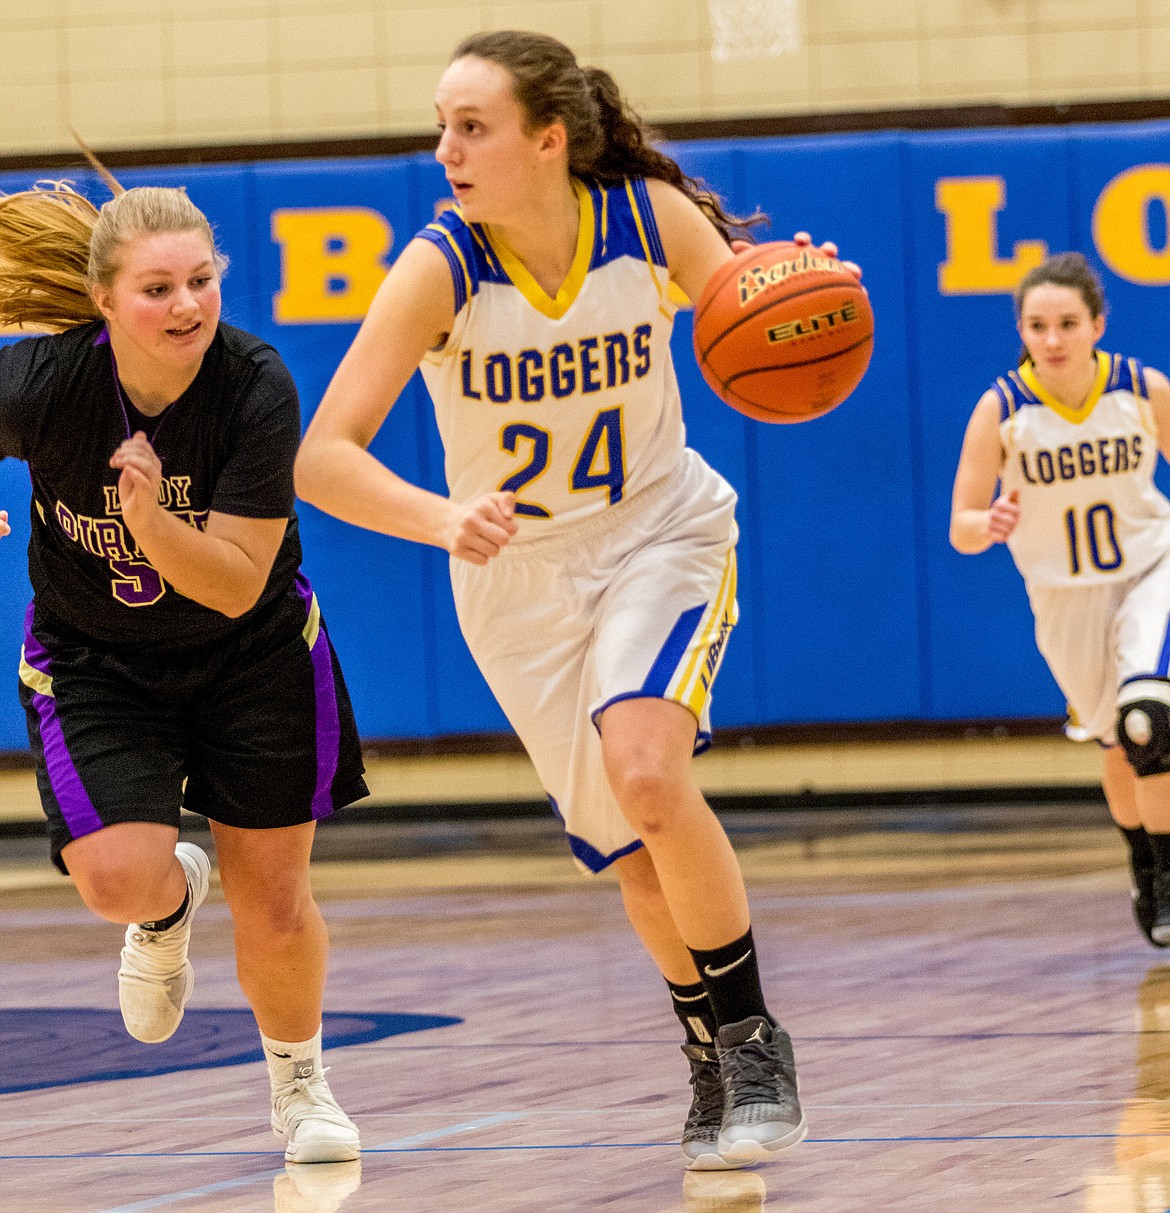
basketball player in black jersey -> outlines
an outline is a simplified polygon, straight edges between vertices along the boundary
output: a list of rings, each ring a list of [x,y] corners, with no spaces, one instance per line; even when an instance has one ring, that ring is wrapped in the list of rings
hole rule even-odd
[[[19,682],[55,861],[96,915],[128,925],[119,976],[121,1014],[131,1035],[150,1043],[166,1040],[178,1027],[194,983],[187,952],[192,915],[207,893],[211,863],[200,847],[177,841],[181,805],[210,819],[223,891],[233,916],[239,980],[258,1022],[271,1077],[272,1126],[294,1162],[352,1160],[360,1151],[357,1129],[336,1103],[322,1074],[320,1026],[328,940],[307,876],[316,820],[368,793],[349,698],[312,590],[302,574],[291,470],[301,430],[295,385],[275,350],[220,320],[220,279],[225,265],[206,219],[180,189],[119,189],[100,211],[63,183],[0,198],[0,321],[48,332],[0,349],[0,454],[27,461],[33,481],[29,564],[34,596],[26,620]]]

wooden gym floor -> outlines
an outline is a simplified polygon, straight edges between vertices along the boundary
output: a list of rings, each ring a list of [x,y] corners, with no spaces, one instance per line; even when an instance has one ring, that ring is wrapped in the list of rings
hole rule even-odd
[[[808,1141],[751,1172],[685,1175],[676,1146],[688,1099],[685,1063],[663,985],[626,925],[612,881],[577,877],[550,822],[530,820],[329,825],[321,830],[314,880],[334,941],[326,1023],[331,1084],[364,1133],[362,1164],[286,1169],[267,1126],[266,1075],[232,969],[229,919],[215,886],[193,929],[197,991],[180,1032],[163,1046],[139,1046],[122,1032],[115,997],[120,929],[94,920],[40,858],[39,840],[3,840],[0,894],[0,1211],[242,1213],[506,1213],[593,1210],[639,1213],[808,1213],[1077,1210],[1086,1213],[1160,1213],[1170,1207],[1170,958],[1140,939],[1131,920],[1121,846],[1101,805],[1084,803],[724,814],[746,872],[771,1008],[793,1034],[810,1128]]]

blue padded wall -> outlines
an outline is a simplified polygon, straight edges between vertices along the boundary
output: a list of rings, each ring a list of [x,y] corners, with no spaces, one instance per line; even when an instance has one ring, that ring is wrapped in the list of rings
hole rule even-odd
[[[691,443],[732,482],[740,496],[740,622],[715,691],[715,726],[1050,716],[1062,711],[1061,697],[1035,649],[1023,585],[1002,547],[975,558],[958,556],[946,542],[951,483],[967,417],[982,391],[1017,359],[1010,289],[1030,257],[1070,248],[1083,250],[1103,274],[1112,309],[1104,344],[1165,368],[1164,323],[1170,275],[1168,124],[1149,124],[686,143],[670,148],[688,173],[706,180],[740,213],[762,208],[771,218],[761,238],[784,238],[803,227],[863,265],[877,321],[874,357],[862,387],[836,411],[809,424],[766,427],[721,405],[704,383],[692,358],[690,314],[680,313],[673,343]],[[392,158],[288,162],[123,171],[124,183],[184,184],[212,222],[232,265],[225,286],[225,318],[273,342],[298,380],[306,423],[345,351],[379,276],[446,195],[442,172],[428,155]],[[443,553],[346,526],[301,505],[306,562],[343,662],[366,740],[499,732],[508,727],[459,638]],[[428,398],[416,375],[371,449],[399,474],[442,492],[442,454]],[[0,662],[14,668],[29,590],[24,565],[28,492],[24,468],[0,464],[0,501],[12,514],[15,534],[0,546]],[[25,726],[13,695],[0,698],[0,749],[24,748]],[[9,192],[47,174],[0,175],[0,191]],[[104,188],[89,173],[72,176],[96,199]]]

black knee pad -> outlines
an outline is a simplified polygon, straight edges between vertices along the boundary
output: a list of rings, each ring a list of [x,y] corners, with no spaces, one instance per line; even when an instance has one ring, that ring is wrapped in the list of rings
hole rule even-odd
[[[1148,776],[1170,771],[1170,681],[1156,678],[1140,678],[1124,684],[1119,695],[1118,740],[1137,776]]]

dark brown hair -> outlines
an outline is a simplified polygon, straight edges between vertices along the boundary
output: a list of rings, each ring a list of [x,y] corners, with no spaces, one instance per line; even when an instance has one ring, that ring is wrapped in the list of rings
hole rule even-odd
[[[611,182],[630,175],[658,179],[681,189],[703,212],[725,239],[751,239],[750,228],[767,220],[760,212],[742,217],[727,213],[719,197],[700,180],[687,176],[675,161],[650,144],[650,134],[637,113],[628,105],[610,74],[600,68],[579,66],[573,51],[553,37],[525,31],[500,31],[469,36],[454,50],[452,61],[471,56],[494,62],[512,75],[514,94],[524,114],[530,131],[561,121],[568,137],[568,170],[575,176]]]
[[[1052,255],[1025,275],[1016,289],[1014,299],[1017,320],[1021,317],[1026,295],[1032,289],[1045,283],[1070,288],[1078,292],[1094,319],[1106,312],[1107,308],[1103,286],[1098,276],[1080,252],[1065,252]]]

